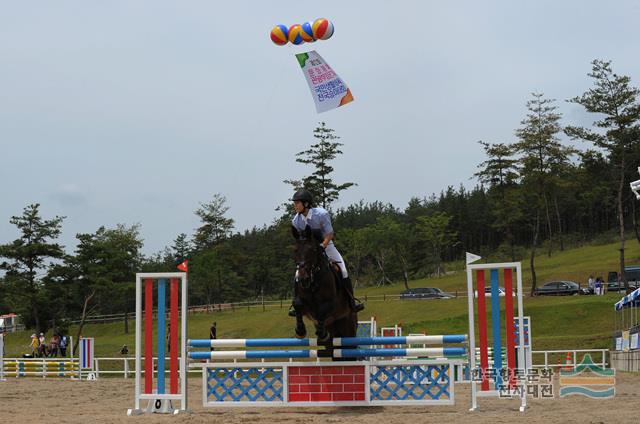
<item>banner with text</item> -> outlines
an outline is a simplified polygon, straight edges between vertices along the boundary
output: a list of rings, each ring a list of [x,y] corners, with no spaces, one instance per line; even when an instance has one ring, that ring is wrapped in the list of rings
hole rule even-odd
[[[321,113],[342,106],[354,100],[351,92],[345,83],[333,70],[316,51],[312,51],[295,55],[302,69],[307,81],[316,105],[317,112]]]

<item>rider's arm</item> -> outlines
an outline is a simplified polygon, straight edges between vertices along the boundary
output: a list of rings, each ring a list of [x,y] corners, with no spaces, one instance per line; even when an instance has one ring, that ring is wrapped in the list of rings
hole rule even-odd
[[[322,244],[325,249],[331,240],[332,241],[334,237],[334,233],[332,232],[325,235]]]
[[[323,235],[323,239],[322,244],[325,249],[329,243],[334,237],[334,232],[328,212],[322,210],[322,213],[318,216],[321,227],[321,230]]]

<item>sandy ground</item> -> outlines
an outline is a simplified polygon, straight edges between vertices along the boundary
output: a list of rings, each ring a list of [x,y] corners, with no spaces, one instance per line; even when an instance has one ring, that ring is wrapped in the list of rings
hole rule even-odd
[[[523,414],[518,411],[519,401],[490,398],[479,398],[480,410],[469,413],[469,385],[456,383],[456,406],[407,407],[263,408],[202,408],[201,379],[191,378],[189,382],[190,409],[193,413],[177,416],[169,416],[157,414],[134,417],[126,417],[126,410],[133,406],[133,379],[103,378],[97,381],[75,381],[66,379],[10,378],[5,382],[0,382],[0,423],[124,423],[128,422],[161,423],[261,423],[326,423],[337,422],[380,424],[407,423],[459,423],[506,423],[525,418],[530,423],[638,423],[640,404],[640,375],[618,373],[616,381],[616,397],[605,400],[596,400],[578,396],[559,398],[555,387],[556,399],[530,400],[528,410]]]

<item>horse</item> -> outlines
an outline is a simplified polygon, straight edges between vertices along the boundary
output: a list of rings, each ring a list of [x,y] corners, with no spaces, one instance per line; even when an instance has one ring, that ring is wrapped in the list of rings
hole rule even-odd
[[[307,331],[303,320],[303,316],[310,320],[314,323],[318,342],[326,343],[335,337],[355,337],[357,328],[357,313],[352,310],[350,303],[350,295],[341,283],[341,274],[335,264],[331,264],[321,244],[322,236],[317,232],[312,231],[308,225],[304,231],[299,231],[292,225],[292,234],[295,240],[294,258],[296,265],[296,275],[294,281],[294,306],[296,322],[295,331],[296,338],[306,338]]]

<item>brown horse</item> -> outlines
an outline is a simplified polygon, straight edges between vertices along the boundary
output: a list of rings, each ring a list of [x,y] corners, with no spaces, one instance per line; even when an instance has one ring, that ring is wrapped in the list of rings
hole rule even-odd
[[[296,321],[295,334],[298,339],[306,337],[306,328],[303,321],[303,315],[314,323],[317,337],[319,342],[326,342],[335,337],[352,337],[356,335],[357,323],[357,314],[351,309],[349,294],[341,283],[341,277],[339,271],[329,260],[321,244],[322,239],[321,235],[311,230],[308,225],[304,231],[300,232],[292,225],[292,234],[296,241],[294,254],[296,265],[296,272],[294,294],[294,307],[296,315]]]

